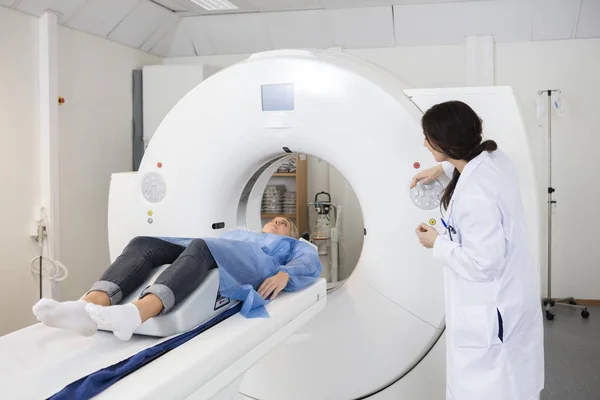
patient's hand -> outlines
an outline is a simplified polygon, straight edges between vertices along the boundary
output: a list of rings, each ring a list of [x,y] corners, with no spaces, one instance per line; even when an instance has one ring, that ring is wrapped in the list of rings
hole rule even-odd
[[[264,280],[260,287],[258,288],[258,292],[260,296],[266,299],[270,296],[271,300],[276,298],[279,293],[285,288],[289,280],[289,275],[281,270],[275,275],[271,277]]]

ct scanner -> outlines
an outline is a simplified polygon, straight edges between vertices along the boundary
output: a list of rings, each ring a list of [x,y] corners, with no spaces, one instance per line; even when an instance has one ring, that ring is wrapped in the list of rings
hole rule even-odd
[[[261,229],[260,202],[264,188],[282,156],[311,154],[330,163],[346,177],[360,201],[365,225],[363,251],[353,274],[340,288],[326,296],[323,280],[301,292],[287,294],[267,306],[271,319],[245,319],[237,314],[122,380],[101,394],[99,398],[239,398],[268,400],[343,399],[443,399],[445,395],[444,334],[444,306],[442,266],[433,262],[430,252],[419,245],[414,232],[419,223],[429,221],[441,231],[439,207],[419,200],[407,187],[417,170],[435,163],[424,145],[419,121],[423,111],[441,101],[460,100],[470,104],[484,121],[485,134],[511,156],[518,170],[537,267],[539,258],[538,203],[528,140],[517,100],[509,87],[430,89],[410,89],[386,70],[341,53],[325,51],[285,50],[257,54],[214,75],[187,94],[167,115],[149,144],[138,172],[113,175],[109,203],[109,244],[113,260],[134,236],[214,237],[229,229]],[[27,398],[26,382],[41,381],[52,367],[63,383],[45,386],[47,397],[80,376],[118,361],[162,339],[139,335],[122,344],[103,331],[89,339],[36,325],[0,338],[0,353],[4,361],[0,373],[13,398]],[[45,369],[14,370],[27,357],[36,357]]]

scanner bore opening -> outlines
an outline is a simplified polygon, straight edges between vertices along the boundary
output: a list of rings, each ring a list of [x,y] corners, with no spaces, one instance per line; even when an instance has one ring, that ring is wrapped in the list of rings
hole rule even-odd
[[[282,215],[291,216],[283,212],[263,213],[262,205],[265,200],[265,192],[269,186],[281,186],[280,192],[296,191],[296,183],[294,179],[299,179],[299,173],[306,174],[306,199],[296,198],[297,203],[296,218],[291,218],[297,226],[304,225],[308,228],[298,232],[300,236],[317,246],[323,269],[322,277],[327,279],[329,292],[338,288],[351,276],[361,255],[365,231],[362,210],[357,197],[351,185],[342,174],[325,160],[307,154],[289,153],[289,148],[284,152],[265,162],[251,175],[241,193],[237,211],[238,229],[256,229],[259,221],[261,227],[271,218]],[[296,163],[296,175],[274,177],[273,175],[292,160],[306,159],[306,172],[301,171],[300,162]],[[306,206],[306,221],[302,224],[298,224],[297,217],[302,215],[297,209]],[[273,204],[274,199],[273,188],[269,194],[269,204]],[[332,206],[324,207],[329,200],[330,195]],[[321,192],[327,193],[319,195],[315,202],[315,195]],[[257,207],[257,196],[261,197]],[[332,272],[337,269],[337,276]]]

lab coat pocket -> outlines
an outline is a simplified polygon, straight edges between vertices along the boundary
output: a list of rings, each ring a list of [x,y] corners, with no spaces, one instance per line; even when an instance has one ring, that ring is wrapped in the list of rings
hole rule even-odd
[[[452,218],[450,218],[448,223],[448,227],[446,230],[446,232],[449,236],[452,242],[459,244],[462,244],[462,236],[459,228],[454,225],[454,222]]]
[[[488,348],[492,345],[493,331],[496,324],[490,323],[490,317],[497,318],[496,308],[483,305],[469,305],[467,306],[460,306],[455,309],[454,316],[453,341],[455,346],[460,348],[483,349]]]

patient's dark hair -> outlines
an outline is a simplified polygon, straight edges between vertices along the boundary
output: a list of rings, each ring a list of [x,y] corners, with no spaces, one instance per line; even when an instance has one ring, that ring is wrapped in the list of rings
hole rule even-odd
[[[497,150],[498,146],[493,140],[482,141],[482,121],[472,108],[460,101],[449,101],[432,106],[422,117],[422,126],[424,134],[430,145],[436,150],[443,153],[452,159],[470,161],[485,151],[491,152]],[[441,203],[447,209],[461,174],[455,169],[451,180],[444,192]]]

